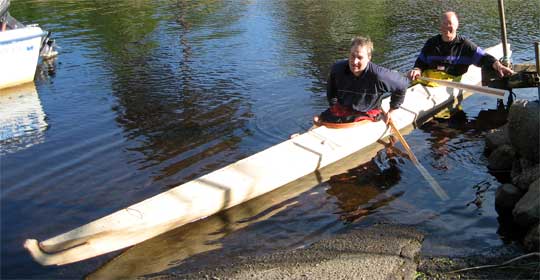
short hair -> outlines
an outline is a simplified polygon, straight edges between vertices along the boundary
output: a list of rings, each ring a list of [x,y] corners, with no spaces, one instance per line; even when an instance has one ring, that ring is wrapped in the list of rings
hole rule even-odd
[[[457,13],[455,11],[451,10],[446,10],[442,12],[439,18],[439,21],[442,23],[445,18],[445,15],[449,13],[455,14],[454,15],[459,22],[459,17]]]
[[[372,54],[373,50],[373,43],[369,37],[357,36],[356,36],[351,39],[351,46],[350,44],[351,49],[356,46],[365,47],[369,58],[371,59]]]

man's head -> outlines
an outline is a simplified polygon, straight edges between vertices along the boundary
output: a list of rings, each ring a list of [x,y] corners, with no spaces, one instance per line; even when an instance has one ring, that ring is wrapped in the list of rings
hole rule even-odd
[[[370,61],[373,49],[373,45],[372,41],[368,38],[358,36],[351,39],[351,46],[349,56],[349,67],[351,71],[355,76],[359,76],[364,71],[367,66],[369,61]]]
[[[452,11],[447,11],[442,14],[440,20],[440,30],[442,37],[443,41],[448,42],[449,42],[455,39],[457,35],[457,31],[459,24],[458,18],[456,13]]]

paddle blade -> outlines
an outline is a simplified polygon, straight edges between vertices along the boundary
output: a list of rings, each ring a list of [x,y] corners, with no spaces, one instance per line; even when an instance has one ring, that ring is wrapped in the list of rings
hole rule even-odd
[[[416,157],[405,139],[399,131],[391,119],[390,119],[388,124],[390,125],[395,134],[401,142],[414,165],[415,165],[422,175],[428,182],[431,187],[441,200],[448,200],[449,198],[447,194],[444,190],[438,183],[430,174],[421,164]]]
[[[438,195],[441,200],[445,201],[449,199],[448,195],[445,191],[439,184],[430,174],[419,162],[416,162],[415,165],[422,175],[430,185],[434,192]]]

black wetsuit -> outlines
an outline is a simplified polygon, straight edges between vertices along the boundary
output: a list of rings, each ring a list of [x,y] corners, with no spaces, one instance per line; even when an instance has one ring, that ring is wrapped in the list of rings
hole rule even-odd
[[[397,109],[403,102],[406,90],[410,82],[397,72],[385,68],[369,62],[363,73],[358,77],[354,76],[349,67],[348,60],[342,60],[333,65],[328,81],[327,90],[327,96],[330,107],[336,103],[344,106],[351,107],[356,111],[363,112],[367,112],[373,109],[380,108],[382,99],[385,93],[391,93],[390,108]]]
[[[441,35],[437,35],[429,39],[428,39],[421,51],[415,63],[415,67],[424,70],[431,69],[443,71],[454,76],[459,76],[467,72],[469,66],[473,64],[479,67],[486,66],[491,68],[491,66],[496,60],[494,57],[488,54],[482,49],[469,40],[458,34],[452,42],[444,42]]]

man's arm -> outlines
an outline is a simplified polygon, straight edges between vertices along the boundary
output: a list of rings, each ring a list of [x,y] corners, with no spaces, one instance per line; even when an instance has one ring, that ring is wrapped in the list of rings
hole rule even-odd
[[[499,76],[500,77],[509,76],[513,74],[514,72],[513,70],[496,60],[492,65],[492,68],[496,71]]]
[[[509,76],[513,74],[513,70],[508,67],[504,65],[495,58],[489,54],[488,53],[484,53],[484,55],[481,60],[481,65],[485,65],[486,67],[490,67],[495,70],[499,77]]]
[[[390,105],[390,109],[386,112],[385,117],[385,122],[388,123],[391,118],[391,112],[399,108],[403,102],[405,97],[406,91],[410,81],[397,72],[386,69],[386,71],[379,72],[379,79],[383,86],[385,92],[391,92]]]
[[[427,59],[427,55],[426,54],[429,47],[429,39],[424,45],[417,58],[414,65],[414,68],[410,70],[407,74],[407,76],[410,80],[414,80],[421,76],[422,71],[428,67]]]
[[[465,44],[469,51],[474,53],[473,58],[473,64],[479,67],[485,66],[486,67],[490,67],[495,70],[500,77],[507,76],[513,74],[512,70],[498,61],[495,57],[487,53],[481,48],[469,40],[466,40]]]
[[[386,71],[379,73],[379,78],[382,83],[384,87],[383,91],[391,93],[390,105],[390,109],[398,109],[403,102],[405,97],[406,90],[409,85],[409,81],[398,72],[385,69]]]
[[[407,86],[408,84],[408,80],[407,83],[403,83],[406,85],[402,88],[397,88],[390,92],[392,93],[390,103],[390,109],[393,110],[397,109],[400,107],[404,100]],[[400,78],[406,81],[406,79],[400,76]]]

